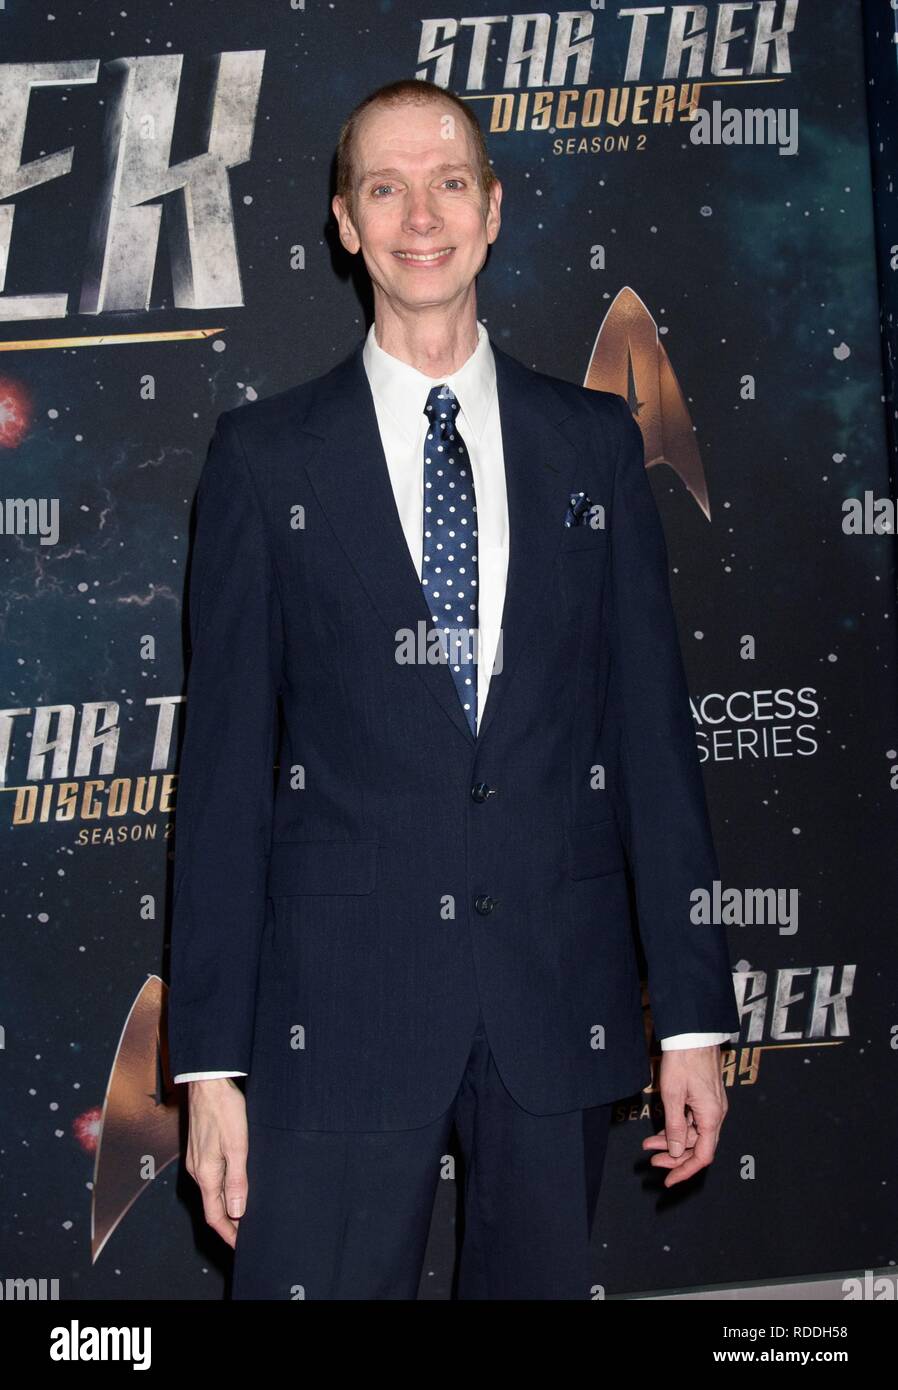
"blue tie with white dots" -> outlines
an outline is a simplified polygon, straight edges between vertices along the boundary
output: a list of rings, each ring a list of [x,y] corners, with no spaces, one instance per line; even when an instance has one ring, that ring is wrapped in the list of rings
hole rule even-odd
[[[424,490],[422,584],[433,621],[442,635],[442,643],[471,732],[477,737],[477,676],[478,598],[477,511],[471,463],[463,441],[455,426],[460,403],[446,383],[434,387],[429,393],[424,411],[430,422],[424,445]]]

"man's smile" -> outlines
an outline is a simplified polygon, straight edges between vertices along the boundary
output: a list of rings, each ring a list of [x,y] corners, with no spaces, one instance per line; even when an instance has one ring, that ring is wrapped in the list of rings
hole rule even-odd
[[[442,264],[450,257],[455,248],[450,246],[437,249],[426,253],[401,250],[397,250],[392,253],[395,257],[405,263],[413,265],[430,266]]]

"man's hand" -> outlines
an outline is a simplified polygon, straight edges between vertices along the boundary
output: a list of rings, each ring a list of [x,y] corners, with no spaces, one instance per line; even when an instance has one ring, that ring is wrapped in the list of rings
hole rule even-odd
[[[248,1190],[246,1163],[248,1151],[248,1131],[244,1095],[231,1078],[189,1081],[189,1125],[187,1170],[199,1185],[202,1195],[206,1221],[232,1248],[236,1246],[239,1218],[244,1214]]]
[[[665,1129],[643,1140],[642,1149],[657,1151],[651,1160],[652,1166],[674,1169],[665,1180],[664,1187],[670,1187],[689,1178],[712,1162],[728,1106],[721,1071],[720,1044],[662,1051],[660,1089],[665,1118]]]

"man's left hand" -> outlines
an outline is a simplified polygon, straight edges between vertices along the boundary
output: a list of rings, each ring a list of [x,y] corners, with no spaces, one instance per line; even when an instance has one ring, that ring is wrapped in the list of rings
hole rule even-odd
[[[642,1149],[655,1151],[651,1161],[652,1166],[671,1169],[663,1185],[670,1187],[689,1178],[713,1161],[721,1129],[728,1107],[721,1071],[720,1044],[662,1051],[660,1091],[665,1117],[665,1129],[643,1140]]]

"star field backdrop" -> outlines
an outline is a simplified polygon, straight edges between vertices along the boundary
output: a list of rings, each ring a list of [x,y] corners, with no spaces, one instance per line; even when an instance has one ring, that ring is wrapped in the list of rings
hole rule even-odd
[[[724,886],[797,894],[797,930],[772,922],[728,927],[744,1025],[725,1055],[729,1111],[717,1160],[702,1178],[666,1194],[639,1145],[660,1119],[656,1092],[620,1099],[596,1222],[595,1279],[608,1295],[878,1267],[895,1262],[896,870],[896,633],[893,537],[843,530],[843,502],[889,496],[860,5],[787,0],[744,6],[660,7],[641,39],[617,5],[488,21],[409,0],[150,3],[5,0],[0,26],[0,463],[3,469],[3,887],[1,1276],[57,1279],[60,1297],[218,1299],[227,1286],[228,1251],[203,1225],[196,1189],[180,1163],[178,1098],[157,1062],[185,653],[182,606],[193,494],[217,414],[322,372],[351,350],[368,324],[363,279],[340,251],[329,218],[333,150],[340,120],[369,89],[401,76],[428,76],[473,101],[504,189],[502,233],[479,280],[478,312],[496,341],[527,364],[569,380],[625,391],[652,447],[650,475],[668,540],[672,582]],[[780,144],[693,141],[688,112],[779,111]],[[421,1297],[446,1298],[452,1265],[454,1184],[440,1183]],[[684,483],[689,442],[708,501],[704,510]],[[787,153],[790,112],[798,146]]]

